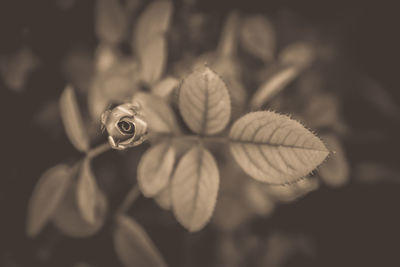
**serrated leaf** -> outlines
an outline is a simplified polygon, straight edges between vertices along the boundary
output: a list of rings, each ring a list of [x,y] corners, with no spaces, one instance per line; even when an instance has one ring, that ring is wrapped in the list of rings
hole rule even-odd
[[[127,28],[127,15],[123,8],[118,0],[97,0],[96,4],[95,13],[95,30],[98,37],[101,41],[114,45],[117,44],[123,40],[125,32]]]
[[[171,190],[171,183],[168,183],[154,198],[155,202],[163,209],[168,210],[170,210],[172,205]]]
[[[169,27],[170,22],[173,10],[172,1],[159,0],[150,4],[140,16],[138,19],[137,25],[135,29],[133,44],[136,55],[139,59],[141,66],[141,77],[143,81],[150,85],[155,83],[161,76],[165,68],[167,53],[165,34]]]
[[[339,139],[334,135],[330,134],[326,134],[321,136],[322,140],[326,143],[328,148],[333,152],[331,156],[327,160],[327,161],[318,168],[318,173],[321,178],[323,182],[330,186],[338,187],[344,185],[349,179],[350,169],[348,161],[347,162],[345,151]]]
[[[163,142],[152,147],[145,152],[140,161],[138,167],[138,177],[137,177],[139,186],[144,196],[148,197],[152,197],[156,195],[168,184],[173,168],[175,160],[175,149],[168,143]]]
[[[91,224],[95,224],[96,214],[96,203],[98,191],[97,183],[96,183],[94,175],[92,171],[90,163],[90,159],[86,158],[83,162],[80,171],[77,183],[77,200],[78,208],[83,218],[87,223]]]
[[[175,115],[172,109],[166,101],[160,97],[155,96],[148,93],[139,92],[133,96],[132,101],[139,103],[142,108],[144,114],[151,130],[155,132],[164,133],[173,133],[179,132],[179,128],[176,120]]]
[[[193,132],[200,134],[205,134],[209,135],[218,133],[224,129],[230,120],[231,106],[230,98],[228,90],[224,82],[217,74],[207,67],[203,67],[192,72],[188,77],[183,80],[179,93],[179,105],[180,111],[185,122]]]
[[[89,147],[89,138],[81,116],[77,102],[76,97],[74,90],[71,86],[67,86],[61,95],[60,100],[60,110],[62,119],[66,133],[69,139],[76,149],[80,151],[84,152],[88,151]]]
[[[209,151],[201,147],[196,146],[187,152],[180,160],[172,180],[172,202],[174,214],[178,221],[180,223],[191,232],[199,231],[207,224],[211,217],[214,209],[218,193],[219,183],[219,173],[217,165],[213,156]]]
[[[106,198],[103,193],[99,190],[95,196],[96,198],[95,217],[94,224],[90,224],[84,219],[79,210],[77,200],[77,182],[74,182],[68,189],[63,198],[60,202],[52,217],[52,221],[57,228],[64,234],[71,237],[78,238],[83,238],[91,236],[98,232],[104,224],[108,209],[108,203]]]
[[[119,216],[117,222],[117,226],[113,236],[115,250],[121,262],[127,267],[135,267],[139,266],[154,267],[162,267],[167,266],[159,251],[157,249],[143,228],[134,220],[126,216]]]
[[[70,171],[69,167],[63,164],[59,164],[46,171],[40,178],[35,187],[30,200],[28,208],[28,213],[27,232],[28,236],[33,237],[37,235],[49,220],[56,208],[58,204],[63,197],[70,183],[71,179]]]
[[[230,145],[231,151],[236,161],[248,175],[259,181],[274,184],[281,184],[290,183],[300,178],[305,176],[318,166],[326,158],[329,153],[325,146],[317,137],[298,122],[293,120],[286,116],[267,111],[259,111],[250,113],[242,117],[233,124],[230,133]]]
[[[179,84],[179,80],[176,79],[176,78],[169,76],[159,82],[153,87],[151,89],[152,94],[164,98],[168,98],[178,86]]]
[[[287,86],[291,82],[297,77],[301,70],[296,66],[286,66],[284,67],[280,67],[270,74],[253,95],[250,101],[250,107],[253,109],[259,109]]]
[[[273,60],[274,56],[276,43],[276,39],[275,32],[273,26],[270,21],[266,18],[260,15],[256,15],[243,19],[242,26],[240,30],[240,40],[242,45],[246,52],[266,62]]]

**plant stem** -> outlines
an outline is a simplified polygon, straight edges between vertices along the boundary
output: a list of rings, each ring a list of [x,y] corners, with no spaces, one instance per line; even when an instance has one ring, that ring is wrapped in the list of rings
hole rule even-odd
[[[87,153],[87,157],[92,158],[93,158],[111,149],[111,147],[108,142],[105,143],[100,145],[92,149]]]
[[[182,141],[201,142],[221,143],[227,143],[229,142],[229,138],[221,136],[210,136],[190,135],[179,135],[175,136],[168,135],[164,136],[161,136],[161,138],[170,139],[173,141],[178,141],[176,142]]]
[[[119,207],[116,212],[116,217],[125,213],[127,213],[126,212],[133,202],[137,201],[136,200],[140,195],[140,191],[138,185],[135,185],[128,193],[122,203]]]

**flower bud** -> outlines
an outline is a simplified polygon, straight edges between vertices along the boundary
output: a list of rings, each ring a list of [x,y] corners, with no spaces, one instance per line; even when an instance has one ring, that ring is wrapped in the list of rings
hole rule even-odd
[[[144,117],[140,111],[140,106],[138,105],[127,103],[128,104],[123,104],[116,107],[111,110],[106,110],[101,116],[102,127],[104,127],[109,135],[108,139],[110,144],[113,149],[123,150],[129,147],[133,147],[139,145],[144,142],[147,138],[147,123]]]

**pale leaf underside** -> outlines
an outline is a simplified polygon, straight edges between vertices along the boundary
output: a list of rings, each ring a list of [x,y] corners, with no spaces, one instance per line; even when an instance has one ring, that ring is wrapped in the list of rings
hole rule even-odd
[[[248,113],[233,124],[230,134],[230,146],[232,154],[237,162],[247,174],[260,181],[272,184],[284,184],[293,182],[305,176],[318,166],[325,159],[329,152],[319,138],[305,128],[298,122],[291,119],[286,116],[267,111]]]
[[[145,231],[139,224],[129,217],[124,216],[120,216],[117,222],[118,222],[116,230],[114,234],[114,246],[119,259],[127,267],[145,266],[148,267],[165,267],[167,266],[159,252]]]
[[[214,158],[210,152],[201,147],[194,147],[182,157],[174,174],[172,182],[172,201],[174,214],[179,222],[187,229],[192,232],[201,230],[211,218],[215,206],[219,185],[219,172]]]
[[[225,84],[219,76],[206,66],[195,71],[182,81],[179,94],[179,108],[185,122],[191,130],[199,134],[215,134],[223,130],[230,120],[231,106],[229,93]]]
[[[138,168],[138,182],[141,190],[145,197],[152,197],[159,193],[168,183],[172,172],[175,160],[175,152],[174,148],[167,143],[160,143],[148,149],[141,159]]]

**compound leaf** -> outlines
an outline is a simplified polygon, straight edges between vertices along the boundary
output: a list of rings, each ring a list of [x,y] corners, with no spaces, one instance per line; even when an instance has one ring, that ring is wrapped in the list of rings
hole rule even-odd
[[[28,209],[27,236],[33,237],[38,234],[52,215],[67,189],[71,179],[70,171],[69,167],[63,164],[59,164],[46,171],[41,177],[35,187],[30,200]]]
[[[219,185],[219,172],[214,158],[211,153],[202,147],[196,146],[187,152],[181,159],[174,174],[172,181],[172,205],[175,216],[182,225],[191,232],[198,231],[202,229],[211,218],[215,205],[217,197]]]
[[[116,252],[121,262],[127,267],[145,266],[148,267],[162,267],[167,266],[160,253],[143,228],[133,219],[123,215],[118,217],[116,229],[113,236],[114,244]]]
[[[65,130],[68,137],[72,144],[80,151],[84,152],[88,151],[89,147],[89,138],[86,130],[84,126],[77,102],[76,97],[74,90],[71,86],[67,86],[61,95],[60,100],[60,107],[61,115]]]
[[[199,134],[205,134],[209,135],[218,133],[224,129],[230,120],[231,106],[229,93],[225,84],[219,76],[208,67],[203,67],[196,70],[183,80],[179,93],[179,105],[180,111],[185,122],[191,130]]]
[[[156,195],[168,184],[173,168],[175,160],[175,149],[168,143],[164,142],[154,146],[147,150],[143,156],[142,156],[138,166],[138,183],[142,192],[144,196],[148,197],[152,197]]]
[[[268,111],[251,112],[237,120],[233,125],[230,132],[230,146],[232,154],[237,162],[247,174],[259,181],[274,184],[283,184],[293,182],[309,173],[319,165],[327,156],[329,152],[319,138],[302,126],[300,123],[285,116]]]

